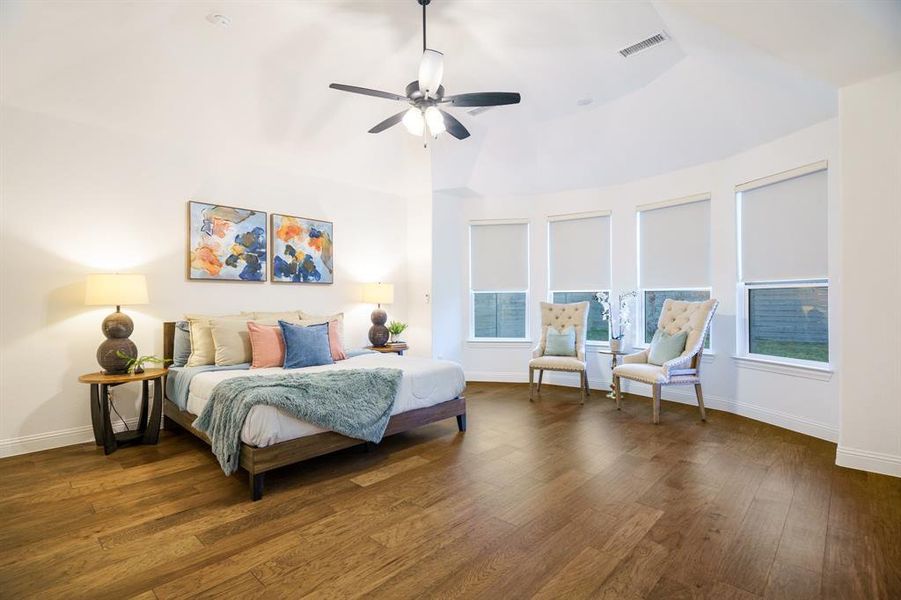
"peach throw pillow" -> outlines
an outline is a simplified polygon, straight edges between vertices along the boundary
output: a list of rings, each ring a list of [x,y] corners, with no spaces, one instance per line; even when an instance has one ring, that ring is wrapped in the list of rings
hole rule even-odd
[[[345,360],[347,357],[343,349],[343,342],[340,331],[341,327],[341,323],[337,320],[330,320],[328,323],[328,333],[331,356],[334,361]]]
[[[248,322],[247,326],[249,333],[252,352],[252,361],[251,368],[280,367],[284,365],[285,357],[285,345],[283,336],[280,326],[261,325],[253,322]]]

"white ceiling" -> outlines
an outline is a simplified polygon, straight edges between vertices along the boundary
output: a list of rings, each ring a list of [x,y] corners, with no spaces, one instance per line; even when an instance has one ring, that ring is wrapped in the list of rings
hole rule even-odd
[[[901,5],[896,2],[602,2],[433,0],[429,13],[429,45],[445,53],[445,85],[449,93],[486,90],[522,92],[522,105],[491,109],[476,117],[454,110],[474,135],[462,142],[444,136],[432,146],[433,188],[470,188],[481,193],[514,193],[606,185],[718,159],[835,115],[838,86],[901,68]],[[188,142],[218,153],[250,148],[292,157],[321,176],[346,179],[363,186],[405,193],[412,165],[421,165],[422,144],[399,127],[375,136],[365,131],[404,106],[390,101],[341,93],[327,88],[334,81],[399,92],[416,76],[421,40],[419,7],[414,0],[269,2],[25,2],[5,0],[0,11],[0,99],[5,105],[138,135]],[[616,50],[665,29],[672,41],[625,60]],[[204,20],[211,12],[225,13],[233,22],[225,29]],[[581,98],[592,98],[591,105],[576,106]]]

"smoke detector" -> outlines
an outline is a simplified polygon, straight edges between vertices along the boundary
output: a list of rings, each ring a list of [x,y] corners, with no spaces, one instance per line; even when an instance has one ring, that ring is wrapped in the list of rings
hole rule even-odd
[[[217,13],[211,13],[207,15],[206,20],[210,23],[217,26],[222,27],[228,27],[231,23],[231,19],[227,16],[223,14]]]

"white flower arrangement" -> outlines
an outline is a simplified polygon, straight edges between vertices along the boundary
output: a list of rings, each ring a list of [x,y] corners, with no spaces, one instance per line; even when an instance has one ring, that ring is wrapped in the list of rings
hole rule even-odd
[[[600,292],[596,293],[596,300],[601,304],[602,310],[602,318],[610,323],[610,340],[622,340],[626,332],[631,326],[632,314],[632,299],[637,296],[637,291],[633,290],[619,294],[618,301],[618,314],[614,315],[611,314],[612,305],[609,292]]]

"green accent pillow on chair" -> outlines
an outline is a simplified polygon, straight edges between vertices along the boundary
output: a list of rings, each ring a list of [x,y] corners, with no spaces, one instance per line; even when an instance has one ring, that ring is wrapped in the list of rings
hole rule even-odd
[[[546,331],[545,348],[544,355],[549,356],[576,356],[576,334],[575,327],[571,327],[564,329],[562,333],[552,326],[548,326]]]
[[[684,352],[687,338],[687,332],[681,332],[671,335],[659,328],[655,333],[650,345],[647,362],[651,364],[660,365],[679,356]]]

